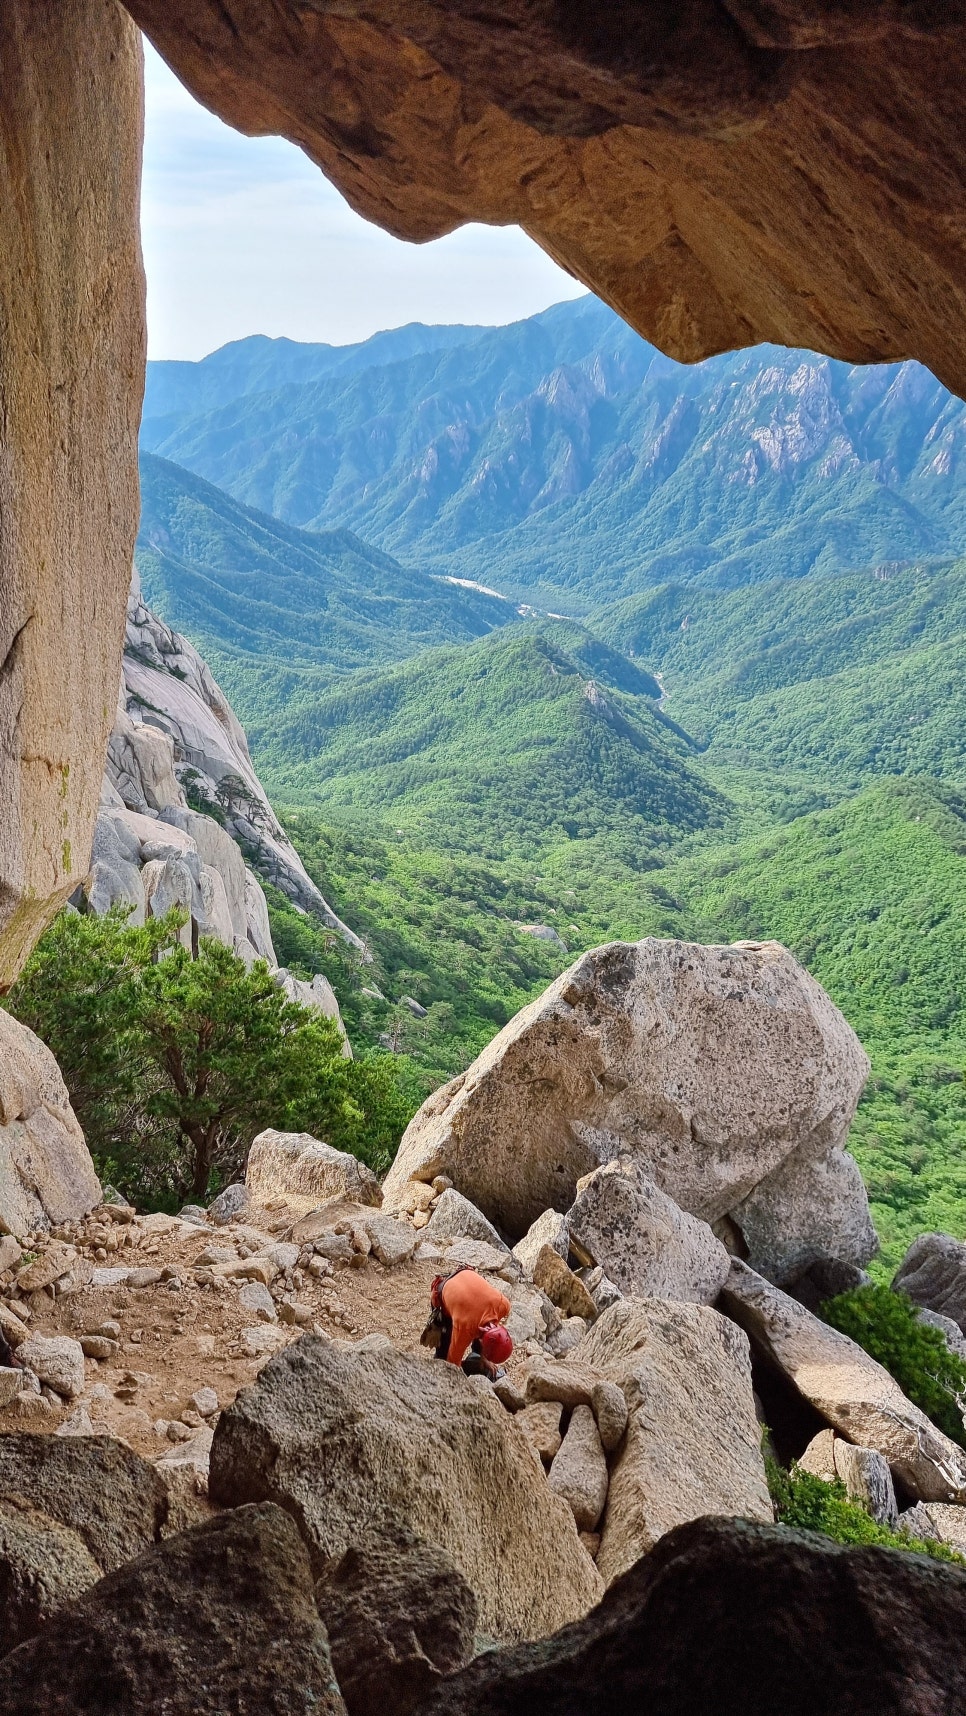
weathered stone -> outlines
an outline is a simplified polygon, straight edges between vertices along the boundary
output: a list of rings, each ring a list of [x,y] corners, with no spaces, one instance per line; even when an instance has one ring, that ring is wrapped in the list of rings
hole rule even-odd
[[[306,1213],[330,1198],[345,1197],[367,1206],[380,1207],[382,1194],[376,1175],[354,1156],[337,1150],[305,1133],[285,1133],[269,1129],[259,1134],[252,1143],[246,1168],[246,1188],[252,1202],[263,1204],[280,1197],[295,1209]]]
[[[78,1535],[37,1509],[0,1500],[0,1658],[39,1631],[42,1625],[66,1603],[79,1596],[102,1577],[102,1571]]]
[[[376,1709],[391,1709],[395,1716],[405,1716],[438,1686],[443,1677],[460,1669],[473,1656],[477,1614],[476,1598],[451,1556],[400,1531],[395,1538],[369,1537],[349,1547],[339,1560],[332,1563],[316,1587],[316,1602],[328,1635],[335,1673],[350,1716],[370,1716]]]
[[[261,1321],[275,1323],[278,1319],[275,1303],[266,1285],[260,1281],[248,1281],[241,1289],[238,1296],[238,1302],[246,1311],[250,1311]]]
[[[13,1269],[20,1260],[23,1249],[18,1239],[9,1234],[0,1234],[0,1274]]]
[[[67,1090],[53,1055],[42,1041],[6,1011],[0,1009],[0,1232],[21,1235],[80,1218],[101,1202],[101,1190],[84,1137],[69,1102]],[[0,878],[4,875],[2,845],[0,841]]]
[[[682,1209],[708,1223],[732,1212],[766,1179],[773,1193],[781,1165],[826,1160],[842,1146],[868,1071],[868,1061],[854,1033],[819,985],[776,943],[742,943],[720,948],[650,938],[634,944],[614,943],[587,953],[504,1028],[467,1071],[428,1099],[407,1129],[383,1190],[388,1205],[404,1199],[408,1182],[446,1171],[463,1193],[505,1232],[520,1236],[547,1207],[569,1208],[582,1178],[620,1155],[630,1160]],[[828,1210],[828,1254],[840,1258],[844,1217]],[[807,1211],[809,1254],[820,1255],[814,1208]],[[797,1236],[788,1232],[788,1253],[801,1260]],[[861,1185],[854,1181],[849,1195],[868,1207]]]
[[[866,1263],[878,1251],[878,1240],[870,1215],[864,1185],[857,1163],[843,1148],[833,1148],[816,1157],[810,1139],[729,1212],[759,1273],[784,1285],[816,1263],[832,1258],[856,1266]]]
[[[0,1693],[1,1716],[66,1716],[82,1709],[94,1716],[137,1710],[139,1716],[224,1716],[225,1711],[256,1712],[269,1716],[344,1716],[345,1708],[335,1682],[325,1634],[314,1601],[307,1555],[290,1518],[268,1505],[226,1513],[157,1546],[108,1577],[69,1608],[49,1620],[40,1637],[19,1647],[5,1662]]]
[[[728,1275],[729,1256],[708,1225],[683,1211],[632,1163],[614,1160],[582,1181],[568,1219],[570,1233],[583,1252],[599,1264],[622,1293],[641,1298],[653,1297],[712,1304]]]
[[[717,1716],[809,1716],[836,1711],[856,1716],[938,1716],[966,1703],[966,1654],[960,1622],[966,1597],[966,1570],[879,1548],[845,1548],[821,1536],[738,1519],[703,1518],[676,1529],[610,1587],[600,1605],[580,1623],[534,1645],[484,1654],[443,1685],[419,1716],[574,1716],[575,1712],[606,1711],[608,1716],[692,1716],[711,1711]]]
[[[525,1406],[517,1413],[517,1423],[542,1461],[548,1463],[553,1460],[560,1448],[562,1440],[561,1421],[563,1408],[558,1401],[541,1401]]]
[[[234,1258],[227,1262],[211,1266],[211,1274],[220,1280],[245,1281],[259,1283],[267,1287],[275,1278],[278,1273],[278,1267],[268,1253],[249,1257]]]
[[[185,1439],[155,1461],[155,1469],[163,1480],[167,1494],[166,1536],[188,1529],[209,1515],[207,1502],[209,1462],[213,1432],[209,1426],[200,1426],[193,1434],[188,1429]]]
[[[211,1453],[210,1493],[223,1506],[254,1498],[277,1499],[297,1516],[318,1565],[344,1552],[361,1534],[404,1525],[451,1556],[478,1597],[481,1630],[497,1640],[539,1636],[586,1611],[601,1591],[595,1570],[580,1548],[567,1508],[548,1494],[521,1431],[488,1390],[479,1391],[456,1369],[397,1352],[388,1341],[372,1339],[347,1348],[308,1334],[269,1363],[257,1379],[220,1417]]]
[[[78,1341],[66,1336],[52,1336],[31,1335],[18,1347],[18,1358],[36,1374],[42,1384],[51,1388],[59,1395],[69,1399],[83,1393],[85,1377],[83,1349]]]
[[[780,1369],[833,1427],[858,1446],[875,1449],[885,1457],[895,1475],[912,1495],[927,1501],[955,1500],[966,1493],[966,1453],[938,1430],[925,1415],[907,1399],[889,1373],[846,1336],[819,1320],[793,1299],[765,1281],[739,1260],[734,1260],[722,1301],[729,1314],[742,1324],[766,1360]]]
[[[966,1337],[953,1319],[928,1309],[919,1309],[917,1320],[924,1325],[936,1329],[943,1337],[951,1353],[966,1364]]]
[[[833,1430],[828,1428],[819,1432],[809,1443],[797,1462],[800,1468],[811,1475],[827,1480],[831,1480],[838,1476],[835,1459],[835,1448],[836,1438]]]
[[[197,1411],[202,1418],[209,1418],[218,1412],[219,1408],[218,1396],[214,1388],[205,1385],[192,1394],[189,1404]]]
[[[525,1396],[528,1404],[544,1401],[555,1401],[568,1408],[590,1404],[593,1396],[593,1390],[598,1378],[592,1373],[569,1364],[556,1364],[545,1362],[533,1365],[529,1370],[526,1381]]]
[[[893,1289],[904,1293],[918,1305],[948,1317],[966,1334],[966,1244],[940,1232],[920,1235],[909,1248],[892,1282]]]
[[[659,1300],[622,1301],[603,1314],[578,1349],[577,1360],[622,1388],[629,1414],[625,1440],[613,1465],[597,1565],[606,1582],[614,1580],[675,1526],[704,1514],[734,1515],[769,1521],[774,1517],[760,1447],[760,1430],[755,1412],[747,1336],[730,1321],[708,1307]]]
[[[897,1527],[913,1537],[944,1542],[966,1557],[966,1507],[934,1502],[927,1503],[919,1502],[899,1516]]]
[[[596,1304],[583,1283],[568,1267],[555,1249],[549,1244],[543,1247],[534,1264],[533,1273],[534,1285],[547,1294],[548,1298],[568,1317],[579,1317],[588,1322],[593,1322],[597,1315]]]
[[[608,1476],[606,1459],[592,1410],[584,1405],[574,1408],[566,1434],[550,1468],[549,1483],[552,1490],[569,1504],[579,1531],[594,1532],[603,1511],[608,1489]]]
[[[109,1437],[62,1439],[45,1435],[7,1434],[0,1436],[0,1500],[16,1506],[41,1510],[52,1520],[76,1533],[102,1571],[109,1571],[136,1556],[159,1538],[167,1515],[165,1489],[152,1467],[124,1444]]]
[[[562,1319],[558,1327],[548,1332],[548,1346],[555,1357],[564,1358],[579,1345],[590,1325],[584,1318],[572,1316]]]
[[[10,1306],[0,1303],[0,1334],[14,1350],[27,1338],[29,1332],[27,1326],[16,1314]]]
[[[408,1259],[415,1248],[416,1238],[413,1228],[407,1221],[399,1220],[387,1213],[368,1217],[365,1222],[365,1229],[376,1257],[387,1266],[394,1266]]]
[[[569,1231],[566,1217],[554,1208],[543,1212],[513,1248],[513,1253],[526,1274],[532,1278],[533,1270],[541,1251],[545,1245],[551,1246],[564,1262],[568,1261],[569,1247]]]
[[[248,1191],[244,1182],[236,1182],[226,1187],[212,1202],[208,1207],[207,1214],[211,1221],[220,1226],[235,1220],[245,1212],[248,1201]]]
[[[519,1279],[521,1273],[519,1265],[507,1247],[497,1248],[483,1241],[470,1239],[456,1239],[445,1245],[440,1254],[445,1260],[445,1266],[449,1270],[464,1266],[470,1267],[480,1273],[497,1274],[503,1281],[514,1281]],[[430,1242],[430,1254],[437,1248]],[[421,1243],[418,1250],[423,1254],[424,1249]]]
[[[143,1266],[130,1270],[126,1278],[126,1285],[131,1288],[141,1290],[155,1286],[160,1282],[162,1275],[161,1269],[154,1266]]]
[[[850,1499],[860,1503],[878,1523],[895,1530],[898,1518],[898,1510],[890,1468],[882,1454],[872,1449],[856,1447],[840,1438],[835,1438],[834,1451],[835,1474],[844,1483]]]
[[[35,1261],[21,1269],[17,1277],[17,1287],[23,1292],[31,1292],[46,1287],[70,1271],[77,1258],[76,1249],[59,1241],[52,1241]]]
[[[110,1359],[117,1355],[119,1344],[118,1340],[98,1335],[81,1335],[79,1344],[85,1357],[96,1359],[101,1361]]]
[[[608,1453],[614,1453],[622,1442],[627,1429],[628,1417],[627,1403],[622,1390],[615,1383],[602,1380],[594,1383],[591,1394],[591,1404],[604,1450]]]
[[[24,1371],[20,1368],[0,1365],[0,1411],[12,1403],[21,1392],[26,1379]]]
[[[451,1188],[442,1193],[424,1233],[426,1240],[436,1244],[446,1244],[454,1240],[480,1241],[498,1250],[509,1250],[492,1224],[479,1209],[458,1191]]]

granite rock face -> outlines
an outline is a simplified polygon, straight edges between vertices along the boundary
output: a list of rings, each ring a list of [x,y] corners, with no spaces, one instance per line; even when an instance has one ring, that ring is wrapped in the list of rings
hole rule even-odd
[[[73,0],[69,6],[39,7],[30,0],[9,0],[0,14],[0,84],[5,92],[0,161],[0,420],[4,428],[0,467],[0,982],[7,990],[42,929],[85,876],[116,689],[125,604],[138,515],[137,439],[145,360],[144,289],[139,240],[141,49],[134,25],[115,0]]]
[[[280,5],[268,16],[251,0],[129,0],[133,15],[198,98],[245,134],[281,133],[306,150],[358,211],[402,238],[426,241],[469,221],[518,224],[661,349],[685,361],[760,341],[812,347],[855,362],[916,356],[959,391],[966,385],[966,343],[961,262],[966,151],[957,105],[966,54],[962,9],[932,0],[730,0],[625,8],[611,21],[587,4],[448,6],[370,0]]]
[[[872,1449],[882,1454],[907,1491],[922,1501],[957,1502],[966,1498],[966,1452],[942,1433],[905,1395],[888,1372],[847,1336],[831,1328],[789,1296],[760,1277],[741,1261],[735,1259],[721,1301],[728,1314],[743,1326],[762,1357],[782,1372],[835,1430],[858,1447]]]
[[[825,993],[784,948],[774,943],[708,946],[649,938],[635,944],[613,943],[588,952],[505,1027],[465,1073],[427,1099],[408,1127],[383,1189],[387,1205],[405,1204],[411,1183],[444,1174],[505,1233],[520,1237],[547,1208],[569,1209],[582,1178],[615,1159],[627,1160],[685,1212],[709,1224],[727,1215],[740,1233],[741,1205],[756,1195],[762,1257],[746,1239],[750,1258],[782,1279],[825,1256],[863,1264],[876,1247],[859,1176],[838,1171],[841,1149],[868,1071],[868,1061],[854,1033]],[[815,1207],[815,1172],[802,1175],[802,1163],[826,1164],[830,1203]],[[762,1212],[780,1207],[783,1239]]]
[[[52,1053],[37,1036],[5,1010],[0,1010],[0,1232],[21,1236],[85,1215],[101,1202],[101,1189],[82,1130],[72,1109],[62,1076]]]
[[[446,1683],[419,1716],[577,1716],[578,1712],[605,1711],[611,1716],[691,1716],[713,1711],[716,1716],[811,1716],[836,1710],[858,1716],[942,1716],[966,1702],[966,1660],[961,1619],[966,1596],[966,1570],[879,1548],[845,1548],[818,1535],[741,1520],[705,1518],[677,1528],[610,1587],[601,1604],[582,1621],[537,1644],[484,1654]]]
[[[218,1421],[211,1454],[209,1492],[215,1503],[228,1506],[251,1500],[275,1500],[296,1517],[320,1573],[364,1534],[395,1533],[401,1526],[451,1557],[477,1598],[481,1633],[502,1641],[540,1637],[588,1611],[603,1590],[594,1565],[580,1545],[569,1508],[549,1491],[524,1434],[487,1388],[450,1366],[397,1352],[386,1338],[374,1336],[348,1347],[308,1334],[272,1360]]]

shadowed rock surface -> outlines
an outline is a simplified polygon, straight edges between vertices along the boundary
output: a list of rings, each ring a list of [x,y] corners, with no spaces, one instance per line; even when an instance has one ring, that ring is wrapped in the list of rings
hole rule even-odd
[[[966,1572],[919,1557],[875,1548],[845,1549],[819,1536],[736,1520],[703,1519],[678,1528],[609,1589],[601,1604],[583,1621],[548,1640],[479,1658],[420,1709],[420,1716],[583,1716],[597,1710],[616,1716],[693,1716],[813,1716],[834,1710],[857,1716],[950,1716],[966,1699],[966,1655],[961,1619],[966,1601]]]
[[[314,1602],[308,1557],[291,1520],[278,1508],[267,1506],[234,1510],[161,1545],[102,1580],[86,1596],[49,1622],[42,1634],[5,1658],[0,1676],[1,1716],[78,1716],[227,1716],[344,1716],[345,1708],[334,1680],[325,1632]]]
[[[0,1436],[0,1500],[42,1509],[51,1519],[76,1532],[103,1572],[111,1571],[143,1551],[159,1538],[167,1517],[167,1493],[163,1481],[151,1465],[123,1443],[108,1436],[66,1437],[7,1433]]]
[[[77,1533],[53,1521],[41,1511],[0,1500],[0,1657],[34,1635],[47,1620],[70,1600],[80,1596],[101,1578],[102,1572]]]

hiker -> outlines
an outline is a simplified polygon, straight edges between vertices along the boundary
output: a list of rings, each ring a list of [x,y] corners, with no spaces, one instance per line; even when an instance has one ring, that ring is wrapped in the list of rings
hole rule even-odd
[[[449,1276],[438,1276],[433,1280],[431,1292],[432,1314],[423,1338],[424,1344],[436,1344],[436,1357],[461,1366],[467,1374],[482,1374],[495,1381],[513,1350],[512,1340],[503,1324],[512,1309],[507,1297],[471,1268],[464,1266]]]

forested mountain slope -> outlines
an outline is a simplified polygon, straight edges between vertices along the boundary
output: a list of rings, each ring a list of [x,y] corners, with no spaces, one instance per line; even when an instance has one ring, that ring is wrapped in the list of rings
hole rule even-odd
[[[246,502],[313,530],[346,527],[413,564],[456,572],[518,597],[526,594],[570,612],[668,580],[729,588],[755,581],[957,555],[966,543],[961,482],[966,407],[916,364],[854,368],[808,353],[766,348],[722,356],[688,369],[659,355],[597,301],[588,296],[504,329],[441,331],[452,344],[404,355],[384,335],[353,350],[341,370],[321,374],[310,346],[299,379],[296,355],[265,369],[263,388],[255,351],[240,381],[238,348],[231,363],[214,353],[203,384],[177,383],[178,411],[145,419],[144,444],[201,474]]]

